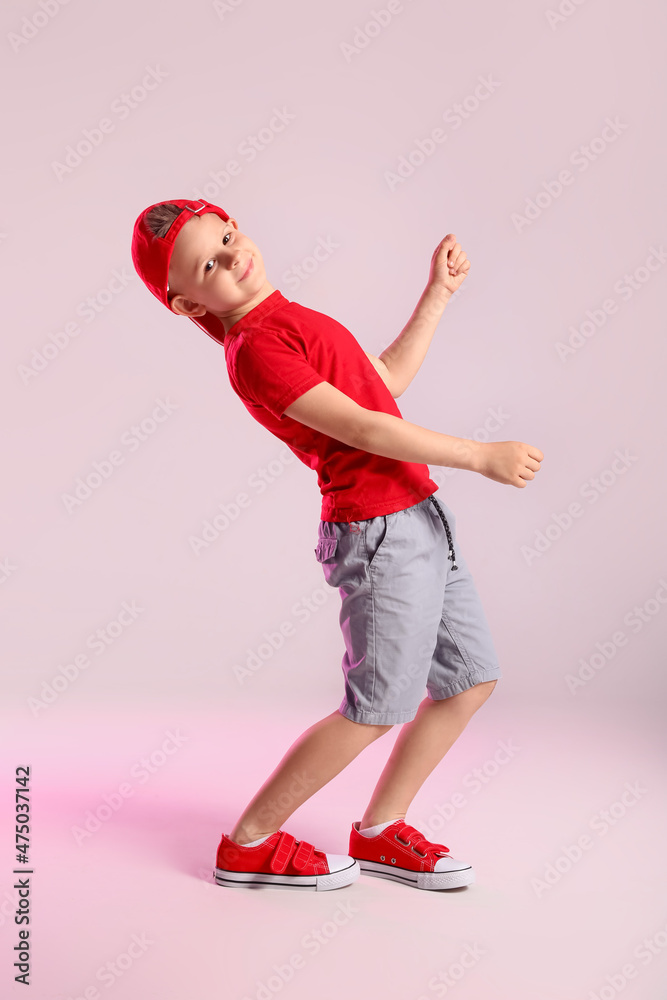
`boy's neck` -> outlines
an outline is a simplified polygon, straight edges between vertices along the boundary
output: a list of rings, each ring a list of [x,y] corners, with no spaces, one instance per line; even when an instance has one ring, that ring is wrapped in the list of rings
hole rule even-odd
[[[267,280],[254,298],[234,313],[224,317],[218,317],[224,329],[226,335],[231,327],[275,291],[275,289]]]

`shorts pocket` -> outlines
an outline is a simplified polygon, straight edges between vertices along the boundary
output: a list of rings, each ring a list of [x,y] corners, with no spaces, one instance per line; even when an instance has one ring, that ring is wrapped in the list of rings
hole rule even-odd
[[[390,523],[387,515],[380,515],[366,522],[364,533],[364,541],[369,568],[372,565],[387,538],[388,528]]]
[[[336,538],[328,537],[319,539],[316,547],[314,550],[316,558],[318,562],[323,562],[333,557],[336,552],[338,545],[338,539]]]

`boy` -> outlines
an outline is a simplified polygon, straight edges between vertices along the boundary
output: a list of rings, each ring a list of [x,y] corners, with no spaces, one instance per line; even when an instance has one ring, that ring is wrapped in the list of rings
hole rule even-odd
[[[465,279],[471,265],[453,233],[444,238],[432,256],[428,283],[408,324],[379,360],[363,351],[348,329],[324,314],[289,301],[267,281],[261,252],[224,210],[206,201],[177,200],[150,205],[135,221],[132,245],[133,265],[148,288],[166,307],[192,320],[224,348],[230,384],[251,414],[316,472],[323,499],[315,553],[329,585],[340,590],[345,696],[339,708],[301,734],[256,794],[229,835],[223,834],[217,851],[215,873],[217,884],[235,886],[263,884],[321,890],[350,885],[362,872],[427,890],[463,886],[475,881],[472,866],[452,857],[447,846],[429,841],[404,819],[413,797],[502,677],[481,602],[464,558],[455,552],[455,515],[432,495],[439,487],[429,476],[428,463],[475,471],[499,483],[524,488],[540,468],[543,452],[522,442],[483,443],[452,437],[404,421],[395,402],[417,373],[447,301]],[[362,819],[352,823],[348,856],[325,853],[281,828],[289,816],[365,748],[397,723],[404,724]]]

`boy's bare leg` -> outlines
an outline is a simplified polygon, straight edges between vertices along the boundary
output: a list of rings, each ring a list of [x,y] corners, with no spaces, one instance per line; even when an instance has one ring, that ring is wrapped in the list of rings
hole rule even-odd
[[[368,745],[394,726],[361,724],[349,720],[337,710],[306,730],[291,746],[281,761],[247,806],[230,835],[233,841],[244,844],[263,837],[280,829],[290,815],[305,801],[342,770]]]
[[[450,698],[435,701],[427,698],[421,703],[414,719],[403,725],[360,823],[360,828],[367,828],[397,818],[405,819],[408,807],[424,782],[461,733],[474,713],[488,697],[495,686],[496,680],[479,683]]]

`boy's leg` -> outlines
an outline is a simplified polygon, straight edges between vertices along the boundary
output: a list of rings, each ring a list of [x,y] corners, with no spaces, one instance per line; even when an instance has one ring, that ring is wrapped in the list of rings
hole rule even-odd
[[[248,805],[230,834],[230,838],[241,845],[268,835],[280,829],[290,815],[305,801],[342,770],[369,744],[394,726],[362,724],[349,720],[337,710],[306,730],[291,746],[281,761]]]
[[[486,615],[468,565],[459,547],[456,526],[456,516],[447,505],[440,502],[433,506],[425,504],[439,530],[438,538],[439,548],[434,545],[433,564],[434,571],[443,565],[442,547],[447,533],[441,518],[446,519],[455,547],[458,570],[447,570],[442,606],[438,611],[437,637],[426,682],[429,697],[419,703],[415,717],[403,725],[360,824],[362,829],[400,818],[404,820],[410,804],[426,779],[463,731],[473,714],[486,700],[502,675]],[[430,573],[431,566],[428,562],[422,573]],[[381,628],[391,630],[391,626],[381,624]],[[431,587],[441,593],[439,584]]]
[[[496,679],[479,683],[456,695],[438,701],[427,698],[420,704],[415,719],[403,725],[361,821],[359,825],[363,829],[395,819],[405,819],[407,809],[421,786],[461,733],[474,713],[488,697],[496,684]]]

